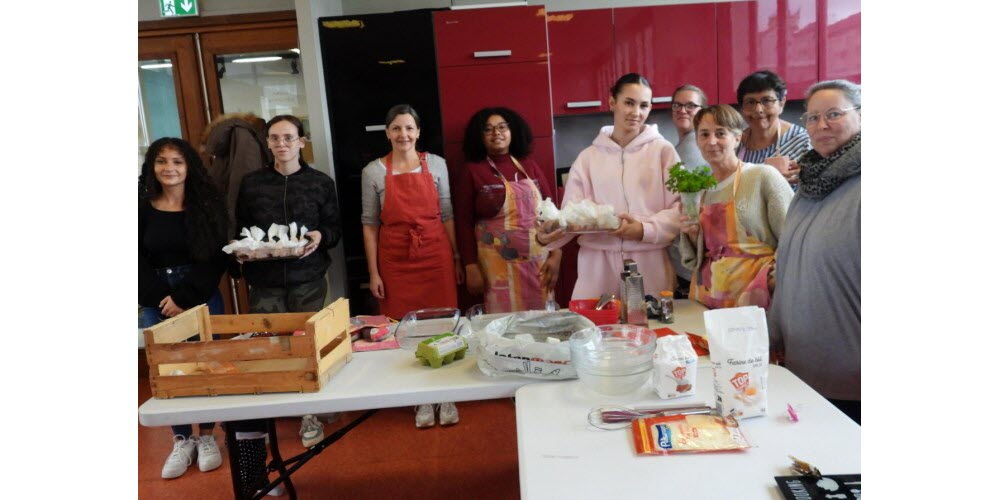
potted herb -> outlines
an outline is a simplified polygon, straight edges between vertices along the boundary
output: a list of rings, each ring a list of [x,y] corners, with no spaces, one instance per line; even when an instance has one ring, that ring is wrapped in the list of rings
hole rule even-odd
[[[703,166],[688,170],[682,162],[678,162],[669,169],[669,177],[665,183],[666,187],[671,191],[681,195],[683,213],[689,217],[688,225],[697,223],[700,205],[704,190],[716,186],[718,181],[713,177],[709,167]]]

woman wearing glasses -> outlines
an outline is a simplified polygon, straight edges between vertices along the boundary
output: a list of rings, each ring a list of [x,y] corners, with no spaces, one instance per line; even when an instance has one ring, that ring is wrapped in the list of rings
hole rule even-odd
[[[673,123],[677,131],[678,137],[676,149],[681,161],[690,168],[694,168],[707,165],[698,148],[693,120],[696,113],[707,105],[707,97],[699,87],[690,84],[686,84],[677,88],[673,93],[671,106]],[[678,298],[686,298],[689,289],[691,277],[691,271],[684,266],[681,259],[679,245],[682,238],[677,238],[667,250],[677,276],[677,287],[674,294]]]
[[[675,274],[666,250],[679,232],[679,204],[677,195],[667,190],[665,186],[670,167],[678,161],[676,150],[659,132],[655,124],[645,124],[651,109],[652,91],[649,82],[639,74],[632,73],[621,76],[611,89],[609,100],[614,125],[602,127],[592,144],[578,155],[570,170],[562,205],[587,199],[596,203],[613,205],[620,219],[620,228],[609,233],[579,235],[580,250],[578,260],[579,275],[572,294],[573,299],[595,298],[604,293],[618,292],[624,259],[633,259],[644,277],[645,294],[656,295],[661,291],[675,289]],[[567,234],[555,224],[546,223],[537,234],[536,239],[550,248],[559,248],[577,235]]]
[[[795,159],[810,149],[809,136],[802,127],[780,119],[786,101],[787,89],[784,81],[774,72],[764,70],[753,73],[742,80],[737,88],[737,98],[748,126],[742,133],[737,154],[740,160],[750,163],[770,165],[778,169],[790,184],[797,184],[799,172]]]
[[[197,152],[184,139],[162,138],[150,145],[145,157],[139,182],[139,324],[139,328],[150,327],[199,304],[206,304],[211,314],[221,314],[225,311],[218,284],[229,259],[221,250],[226,240],[226,212],[223,200],[211,184],[207,173]],[[168,479],[179,477],[185,472],[196,455],[199,468],[203,473],[221,466],[222,458],[213,436],[214,423],[200,423],[198,436],[193,435],[192,425],[173,425],[174,446],[161,471],[161,477]]]
[[[801,184],[788,210],[783,233],[778,249],[774,303],[769,315],[769,330],[774,353],[784,352],[785,365],[859,424],[861,420],[860,352],[861,342],[860,292],[861,272],[860,246],[861,198],[861,87],[844,79],[816,83],[808,90],[807,107],[803,119],[814,148],[800,158]]]
[[[254,225],[266,231],[272,224],[288,225],[294,222],[300,227],[306,226],[308,242],[301,258],[247,263],[243,264],[244,274],[249,286],[250,311],[254,313],[272,313],[317,311],[323,308],[327,292],[326,273],[331,260],[326,250],[336,245],[341,238],[341,230],[335,184],[328,175],[312,168],[300,156],[305,144],[304,126],[298,118],[290,115],[279,115],[268,121],[265,127],[267,144],[274,157],[273,164],[246,175],[242,180],[238,197],[235,232]]]
[[[739,113],[731,105],[708,106],[697,113],[694,120],[699,149],[711,168],[712,174],[718,183],[716,187],[705,192],[698,222],[685,227],[680,247],[684,265],[693,271],[689,296],[712,309],[753,305],[768,308],[771,296],[768,280],[785,217],[785,212],[793,195],[790,186],[775,169],[765,165],[744,162],[735,155],[744,123]]]
[[[561,249],[549,251],[535,241],[537,208],[544,198],[554,198],[551,188],[536,162],[529,155],[532,144],[530,127],[520,115],[508,108],[484,108],[471,117],[466,129],[463,148],[467,162],[461,172],[456,186],[455,203],[458,247],[465,270],[467,288],[472,295],[484,294],[485,309],[491,313],[544,309],[547,291],[554,288],[559,272]]]

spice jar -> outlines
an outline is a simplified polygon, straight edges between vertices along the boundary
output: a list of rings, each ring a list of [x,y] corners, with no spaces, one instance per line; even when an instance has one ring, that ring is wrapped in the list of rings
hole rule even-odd
[[[661,317],[660,321],[663,323],[673,323],[674,319],[673,314],[674,314],[673,291],[660,291],[660,300]]]

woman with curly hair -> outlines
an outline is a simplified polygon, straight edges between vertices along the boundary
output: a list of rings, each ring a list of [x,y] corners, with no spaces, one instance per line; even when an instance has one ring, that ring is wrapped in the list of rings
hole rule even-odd
[[[225,312],[218,284],[227,264],[227,256],[220,250],[226,244],[226,213],[223,201],[209,181],[207,172],[196,150],[184,140],[175,138],[161,138],[154,142],[147,151],[139,180],[139,321],[139,328],[149,327],[199,304],[207,304],[212,315]],[[192,425],[173,426],[174,446],[162,469],[161,476],[167,479],[178,477],[184,473],[196,455],[200,471],[204,472],[220,467],[222,459],[213,435],[214,423],[201,423],[198,437],[192,435]]]
[[[467,290],[474,295],[484,294],[485,308],[489,313],[544,309],[547,291],[552,290],[558,277],[561,258],[561,249],[548,250],[535,241],[537,207],[545,197],[553,198],[552,190],[537,163],[529,156],[532,144],[530,127],[518,113],[503,107],[482,109],[472,116],[465,131],[464,148],[466,163],[460,174],[454,195],[457,238],[460,256],[465,269]]]

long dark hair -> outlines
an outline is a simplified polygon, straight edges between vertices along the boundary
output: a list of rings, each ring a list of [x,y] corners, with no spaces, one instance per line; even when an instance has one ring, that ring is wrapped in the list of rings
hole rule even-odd
[[[186,164],[186,178],[184,184],[184,197],[183,206],[186,234],[192,256],[195,260],[206,261],[226,244],[227,226],[226,210],[221,197],[210,181],[207,171],[200,157],[194,148],[183,139],[166,137],[159,139],[152,143],[146,153],[139,179],[139,204],[149,203],[163,194],[163,189],[154,172],[156,158],[165,149],[174,149],[183,156]]]
[[[270,135],[270,128],[275,124],[284,121],[291,123],[295,127],[300,138],[307,139],[307,138],[302,121],[297,117],[293,115],[277,115],[270,119],[265,125],[264,132],[265,138]],[[302,151],[300,148],[299,155],[299,164],[303,167],[308,167],[307,163],[302,156]],[[270,165],[273,169],[275,160],[274,160],[272,152]]]
[[[493,107],[482,109],[473,115],[467,125],[464,137],[463,150],[467,161],[474,162],[483,161],[486,157],[487,153],[484,143],[484,129],[490,116],[499,115],[507,122],[511,136],[511,142],[509,148],[510,154],[517,158],[524,158],[531,152],[532,144],[532,133],[529,125],[519,114],[512,110],[504,107]]]

